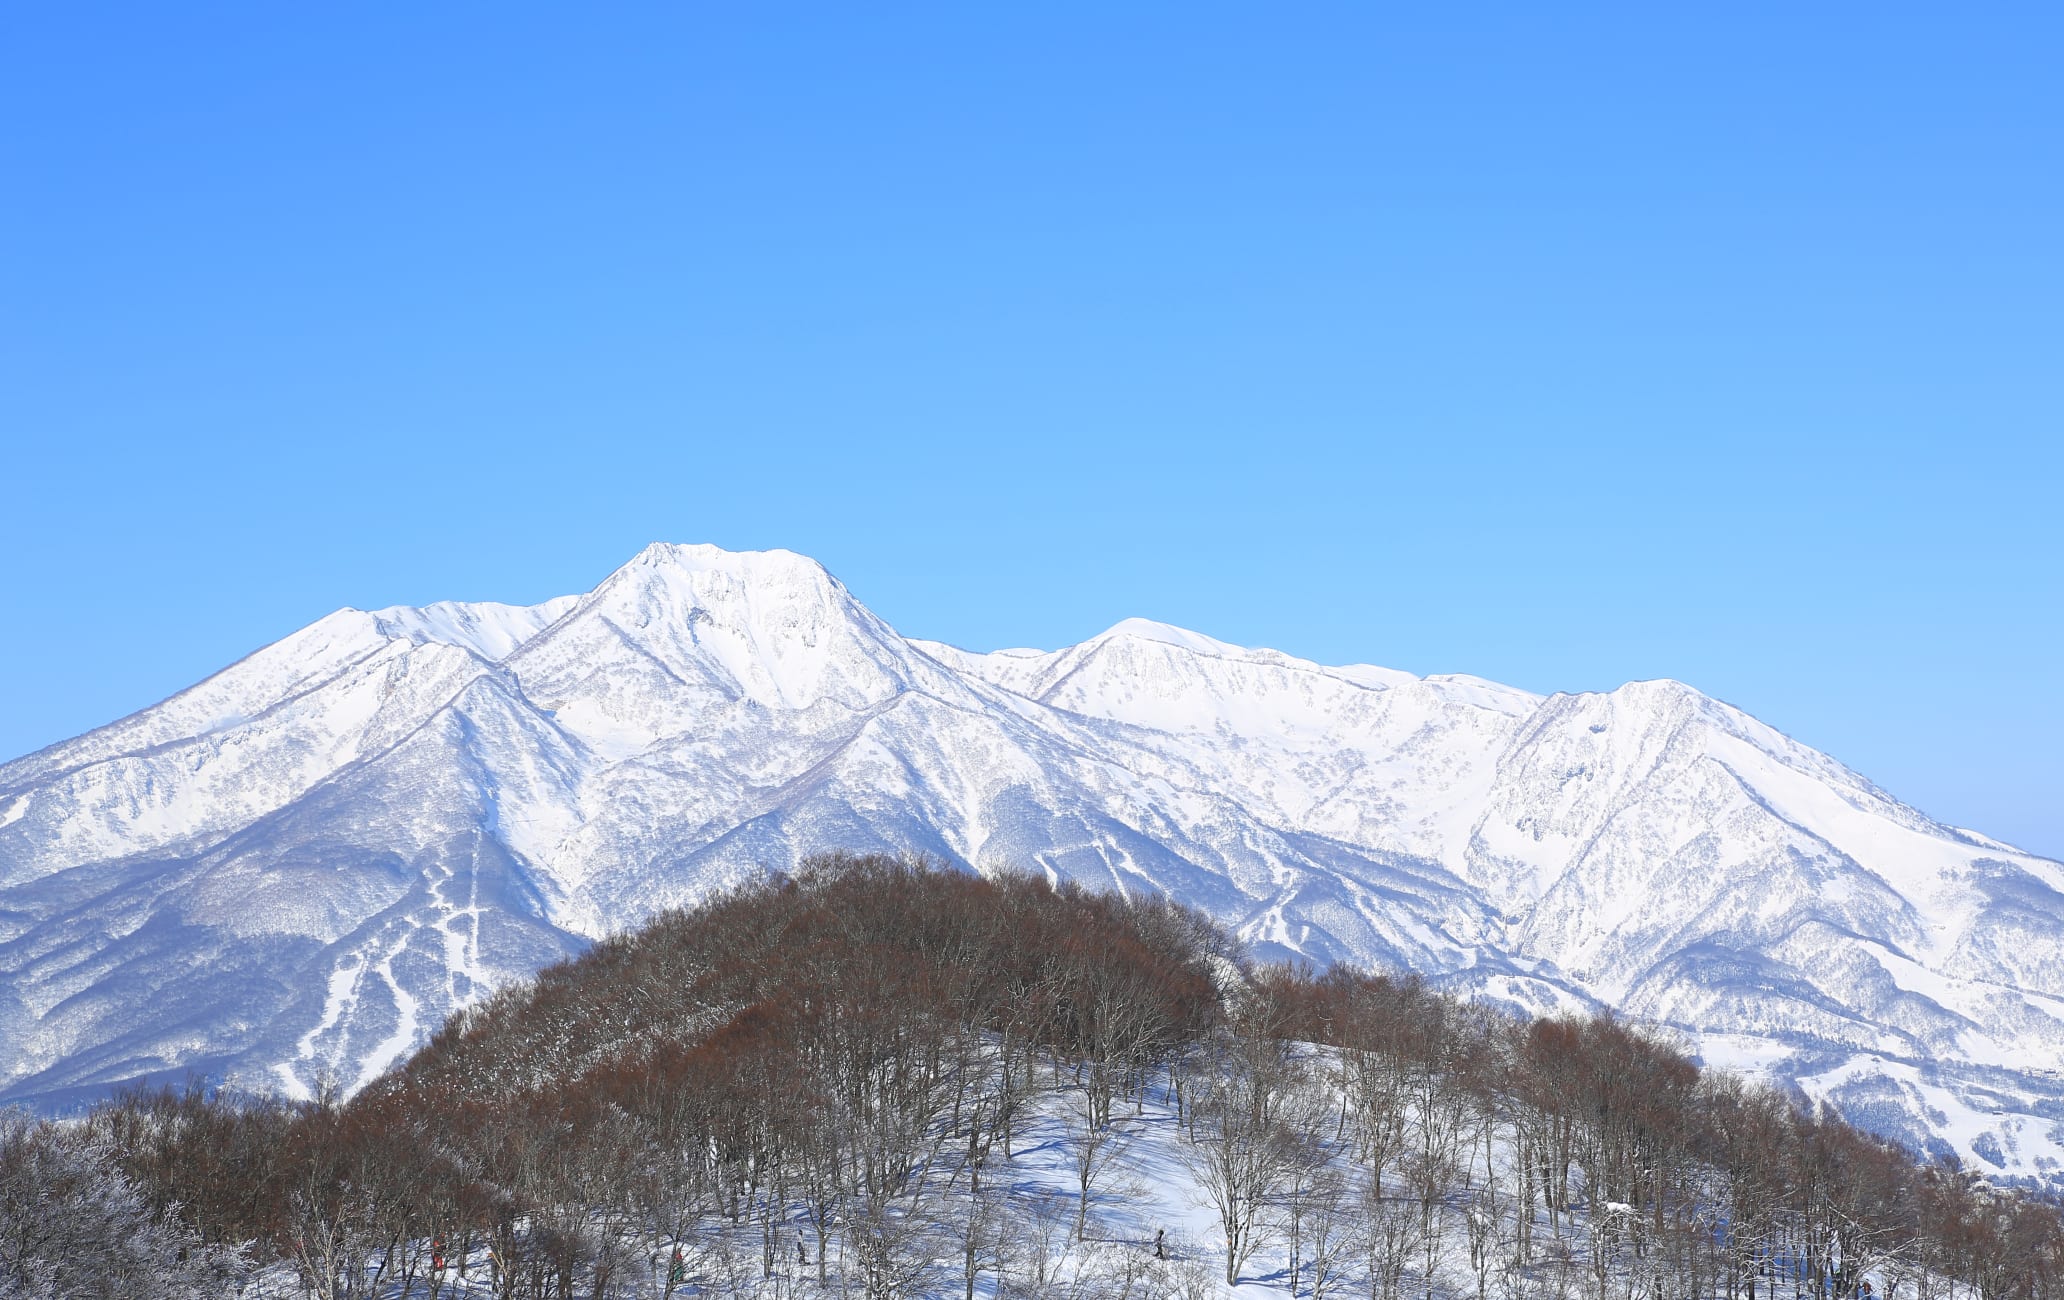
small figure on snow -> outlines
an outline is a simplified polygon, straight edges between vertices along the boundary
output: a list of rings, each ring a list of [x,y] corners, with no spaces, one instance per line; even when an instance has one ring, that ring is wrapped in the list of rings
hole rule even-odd
[[[1156,1259],[1165,1260],[1169,1258],[1165,1244],[1165,1229],[1157,1228],[1154,1246]]]

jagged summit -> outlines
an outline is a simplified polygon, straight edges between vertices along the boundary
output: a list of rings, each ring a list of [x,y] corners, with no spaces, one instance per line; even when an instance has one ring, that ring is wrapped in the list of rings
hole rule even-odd
[[[139,1075],[197,1069],[289,1091],[368,1079],[480,993],[662,908],[822,848],[919,852],[977,870],[1019,868],[1199,905],[1266,953],[1410,966],[1445,984],[1534,1009],[1604,1001],[1682,1029],[1714,1060],[1751,1062],[1918,1144],[1940,1140],[1999,1169],[2038,1175],[2064,1155],[2042,1114],[2064,1106],[2064,1085],[2042,1072],[2064,1053],[2064,866],[1931,821],[1834,760],[1674,680],[1546,697],[1469,676],[1321,664],[1137,619],[1060,650],[977,653],[898,635],[813,559],[791,553],[656,543],[586,593],[522,607],[481,602],[337,611],[153,708],[0,767],[0,1096],[60,1102]]]

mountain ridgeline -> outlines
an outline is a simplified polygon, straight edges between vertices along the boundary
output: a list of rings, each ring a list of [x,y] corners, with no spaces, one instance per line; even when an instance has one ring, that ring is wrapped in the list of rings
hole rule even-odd
[[[1013,870],[1199,909],[1260,955],[1414,970],[1432,985],[1532,1013],[1607,1008],[1684,1033],[1701,1059],[1757,1070],[1916,1148],[1952,1151],[1995,1176],[2064,1178],[2064,866],[1937,823],[1828,757],[1676,681],[1546,698],[1470,677],[1320,665],[1135,619],[1065,650],[975,653],[899,635],[812,560],[659,544],[586,593],[524,608],[481,603],[335,613],[147,711],[0,767],[0,1099],[83,1106],[123,1081],[199,1074],[292,1098],[369,1086],[457,1011],[619,930],[831,849],[923,855],[981,874]]]
[[[658,918],[454,1015],[420,1051],[349,1098],[298,1102],[138,1089],[99,1107],[81,1128],[15,1126],[0,1144],[0,1211],[39,1224],[32,1154],[72,1151],[168,1252],[164,1268],[51,1294],[175,1296],[196,1269],[272,1296],[495,1296],[504,1300],[657,1295],[1203,1297],[1235,1283],[1293,1297],[1604,1293],[1758,1297],[1780,1286],[1846,1296],[1868,1281],[1889,1299],[2044,1297],[2064,1291],[2064,1222],[2052,1203],[1912,1154],[1761,1085],[1701,1068],[1658,1037],[1602,1013],[1527,1019],[1396,976],[1248,961],[1234,938],[1195,911],[1006,873],[990,879],[890,858],[837,855]],[[44,1266],[107,1271],[97,1220],[63,1220],[0,1242],[0,1288]],[[1203,1216],[1172,1240],[1137,1210],[1149,1193],[1125,1174],[1178,1182]]]

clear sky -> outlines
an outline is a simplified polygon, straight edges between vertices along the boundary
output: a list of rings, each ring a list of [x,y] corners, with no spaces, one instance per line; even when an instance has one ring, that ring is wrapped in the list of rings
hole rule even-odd
[[[529,601],[588,588],[651,539],[790,548],[818,557],[902,631],[979,648],[1069,643],[1133,614],[1324,660],[1473,673],[1547,692],[1677,676],[1829,751],[1929,813],[2064,856],[2064,75],[2064,10],[2054,5],[1172,5],[672,5],[14,6],[0,23],[0,756],[25,752],[143,707],[333,608],[453,598]]]

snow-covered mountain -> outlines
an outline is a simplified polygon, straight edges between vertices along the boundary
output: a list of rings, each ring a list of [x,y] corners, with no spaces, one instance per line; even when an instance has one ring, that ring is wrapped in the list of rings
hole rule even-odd
[[[124,1079],[197,1070],[291,1091],[369,1080],[469,999],[660,908],[825,847],[919,851],[984,869],[1018,866],[1131,892],[1164,890],[1229,922],[1261,952],[1399,965],[1533,1009],[1600,1002],[1677,1027],[1711,1060],[1770,1071],[1915,1144],[1945,1142],[1999,1172],[2044,1175],[2064,1164],[2064,866],[1932,821],[1827,757],[1676,681],[1547,698],[1469,677],[1324,666],[1137,620],[1060,651],[977,654],[900,636],[810,559],[658,544],[585,594],[526,608],[477,603],[335,613],[146,712],[0,767],[0,1096],[60,1104]]]

